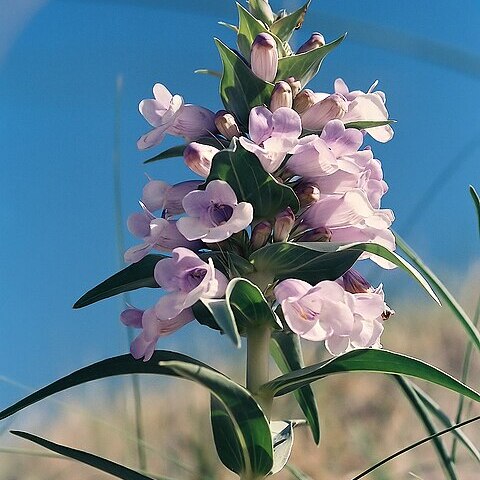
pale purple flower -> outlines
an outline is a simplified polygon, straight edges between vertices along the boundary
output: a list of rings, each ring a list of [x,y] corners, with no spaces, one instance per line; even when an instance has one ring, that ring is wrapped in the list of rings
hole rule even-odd
[[[341,195],[322,195],[319,201],[309,207],[302,218],[304,229],[324,227],[331,231],[331,241],[343,243],[366,242],[378,243],[393,251],[395,247],[395,238],[389,229],[394,219],[393,212],[389,209],[376,209],[372,207],[365,192],[360,189],[352,189]],[[364,252],[360,258],[370,258],[384,268],[394,268],[393,264],[380,257]]]
[[[166,133],[176,136],[182,136],[188,141],[196,140],[202,136],[216,131],[214,120],[214,113],[203,107],[188,104],[184,104],[183,98],[178,95],[172,95],[164,85],[158,83],[153,86],[154,99],[146,99],[141,101],[139,105],[139,111],[144,117],[154,128],[154,129],[139,139],[137,143],[138,148],[142,150],[152,147],[161,143]]]
[[[277,45],[275,39],[268,33],[264,32],[257,35],[252,45],[250,62],[251,64],[251,68],[254,74],[261,79],[267,82],[274,82],[277,73],[278,63],[278,58]]]
[[[155,307],[155,313],[158,318],[168,320],[175,318],[202,298],[219,298],[224,295],[228,281],[224,274],[216,270],[210,257],[206,263],[193,252],[185,248],[180,247],[173,250],[172,257],[160,260],[154,268],[154,277],[159,286],[165,289],[168,293],[159,299]]]
[[[165,216],[170,217],[184,213],[182,203],[185,196],[192,191],[197,189],[203,181],[195,180],[186,181],[173,185],[167,183],[159,180],[150,180],[143,189],[142,196],[142,202],[149,211],[153,212],[158,210],[165,212]]]
[[[321,33],[315,32],[314,32],[308,40],[303,44],[299,48],[296,53],[297,55],[303,53],[305,53],[318,48],[323,47],[326,43],[324,37]]]
[[[142,332],[135,338],[131,344],[130,349],[132,356],[137,359],[143,358],[145,362],[151,359],[154,352],[156,344],[159,338],[166,336],[176,331],[194,319],[193,311],[189,308],[184,310],[178,315],[171,319],[162,319],[157,317],[154,307],[144,311],[141,317],[141,324]]]
[[[285,320],[291,330],[305,339],[315,341],[322,341],[334,335],[348,336],[352,330],[354,323],[354,318],[351,309],[347,303],[347,293],[338,283],[331,281],[323,281],[314,286],[306,282],[295,279],[288,279],[281,282],[275,287],[274,292],[276,299],[280,303]]]
[[[384,121],[389,119],[388,112],[385,105],[386,99],[384,92],[374,90],[379,81],[376,81],[370,88],[367,93],[360,91],[356,91],[350,92],[344,81],[339,77],[335,82],[335,92],[344,96],[348,101],[348,111],[342,119],[344,123],[363,121]],[[388,142],[393,136],[394,132],[390,125],[384,125],[365,129],[374,139],[380,142]]]
[[[130,307],[121,312],[120,319],[125,326],[138,329],[142,328],[142,317],[144,312],[145,311],[134,307]]]
[[[253,220],[253,206],[247,202],[238,203],[235,193],[228,183],[221,180],[214,180],[208,183],[205,190],[195,190],[184,197],[183,206],[188,216],[180,218],[177,223],[178,230],[189,240],[201,239],[204,243],[212,243],[219,242],[228,238],[233,234],[245,229]]]
[[[143,243],[132,247],[127,250],[124,255],[125,262],[130,263],[138,262],[154,249],[162,251],[171,251],[175,248],[181,246],[196,250],[202,248],[203,244],[199,241],[189,241],[179,232],[176,224],[177,220],[169,220],[162,218],[155,218],[147,209],[142,213],[135,213],[130,216],[127,223],[130,232],[134,235],[143,239]]]
[[[298,139],[302,132],[301,120],[298,114],[292,109],[285,107],[280,107],[273,113],[265,107],[259,106],[253,108],[250,113],[249,120],[249,132],[250,140],[245,137],[240,137],[239,141],[244,149],[253,153],[258,157],[263,167],[267,172],[271,173],[279,168],[286,156],[298,143]]]
[[[325,346],[331,354],[337,355],[355,348],[381,347],[379,339],[383,329],[383,316],[385,308],[383,291],[381,286],[373,292],[351,294],[344,289],[342,282],[322,281],[314,286],[300,280],[288,279],[278,284],[274,291],[277,300],[280,304],[286,323],[293,332],[308,340],[321,341],[325,340]]]
[[[345,292],[347,303],[353,315],[354,321],[353,327],[348,336],[335,334],[336,332],[325,341],[325,345],[328,351],[333,355],[339,355],[345,352],[358,348],[381,348],[380,337],[384,329],[383,324],[385,307],[386,308],[382,286],[380,285],[377,289],[371,292],[359,293],[352,294],[348,292]]]

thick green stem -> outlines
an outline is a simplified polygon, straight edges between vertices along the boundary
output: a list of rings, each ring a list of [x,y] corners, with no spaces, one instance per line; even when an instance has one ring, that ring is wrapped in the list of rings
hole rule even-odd
[[[270,397],[265,397],[259,394],[260,387],[265,383],[269,381],[269,346],[271,334],[271,327],[268,325],[262,325],[260,326],[250,327],[247,332],[247,371],[246,380],[247,388],[255,398],[261,407],[268,420],[270,417],[273,399]]]

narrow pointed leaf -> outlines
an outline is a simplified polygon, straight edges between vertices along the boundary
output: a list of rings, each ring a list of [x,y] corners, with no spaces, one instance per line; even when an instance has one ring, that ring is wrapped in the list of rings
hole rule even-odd
[[[159,260],[167,257],[163,255],[148,255],[138,262],[130,265],[101,283],[87,292],[78,300],[74,303],[73,308],[81,308],[107,298],[126,292],[145,287],[152,288],[159,288],[159,287],[153,276],[154,269]]]
[[[409,385],[414,391],[418,398],[431,415],[435,418],[445,427],[450,427],[455,424],[434,400],[416,384],[412,381],[408,381]],[[462,430],[453,430],[452,434],[469,452],[476,461],[480,463],[480,453],[473,443]],[[402,380],[406,381],[408,380],[404,379]]]
[[[222,78],[220,84],[220,92],[222,100],[226,110],[234,114],[238,121],[244,126],[248,125],[248,120],[250,111],[253,107],[261,105],[268,104],[273,90],[273,85],[264,81],[257,77],[238,55],[218,39],[215,40],[223,65],[223,69]]]
[[[234,345],[239,349],[241,345],[241,342],[239,332],[235,321],[235,317],[231,307],[227,301],[222,299],[212,299],[202,298],[200,301],[209,311],[215,322],[223,333],[227,335]]]
[[[312,382],[335,374],[351,372],[372,372],[403,375],[420,379],[439,385],[466,396],[480,403],[480,394],[457,380],[448,374],[427,363],[417,359],[386,350],[368,349],[357,349],[323,362],[315,364],[281,376],[265,384],[262,388],[265,392],[272,393],[276,396],[281,396]]]
[[[174,146],[156,155],[155,156],[144,161],[145,164],[150,163],[161,160],[178,157],[182,157],[185,149],[187,145],[185,143],[184,145],[180,145]]]
[[[270,244],[252,253],[250,260],[258,271],[270,274],[276,280],[282,280],[288,278],[296,278],[312,283],[317,283],[323,280],[335,280],[348,270],[356,261],[361,254],[360,250],[349,249],[338,251],[339,245],[324,241],[322,252],[320,245],[316,244],[315,250],[304,244],[299,244],[283,242]]]
[[[279,59],[276,81],[278,81],[293,76],[297,80],[301,82],[302,87],[305,87],[312,78],[317,74],[326,55],[339,45],[342,42],[346,35],[346,34],[336,40],[321,47],[308,52],[290,56]]]
[[[396,375],[394,377],[405,395],[408,399],[428,432],[431,436],[437,432],[428,410],[408,380]],[[432,439],[432,443],[447,478],[451,480],[457,480],[458,478],[455,470],[455,466],[450,457],[445,447],[442,439],[437,437]]]
[[[397,233],[395,233],[396,243],[412,262],[413,264],[429,282],[431,284],[442,301],[451,309],[455,316],[460,322],[476,349],[480,351],[480,333],[465,311],[441,281],[426,265],[420,258]]]
[[[12,434],[30,441],[59,454],[78,461],[82,463],[93,467],[103,472],[107,473],[124,480],[153,480],[153,478],[145,476],[133,470],[101,457],[81,450],[75,449],[59,444],[50,441],[29,433],[20,431],[11,431]]]
[[[273,23],[271,27],[271,31],[277,35],[282,41],[288,42],[290,39],[294,31],[298,29],[302,26],[307,10],[312,0],[309,0],[308,2],[297,10],[277,20]]]
[[[350,122],[345,124],[345,128],[353,128],[361,130],[364,129],[376,127],[380,126],[389,125],[397,122],[394,121],[396,120],[387,119],[389,120],[373,121],[360,121]]]
[[[256,402],[247,390],[226,377],[222,374],[206,366],[200,366],[190,363],[178,361],[164,361],[160,363],[179,376],[201,384],[210,390],[212,394],[222,403],[229,415],[237,436],[238,443],[241,447],[243,454],[244,471],[258,475],[268,475],[273,465],[273,449],[269,426],[264,414]]]
[[[206,182],[219,179],[227,182],[235,192],[239,202],[248,202],[252,204],[255,218],[273,218],[276,214],[290,206],[296,212],[299,207],[298,199],[291,188],[276,181],[274,177],[265,171],[257,157],[252,153],[248,152],[234,141],[233,149],[223,150],[214,156],[210,172]]]
[[[304,367],[304,364],[300,341],[298,335],[281,332],[273,332],[270,347],[271,353],[278,367],[284,374],[289,372],[298,370]],[[320,443],[320,427],[316,400],[312,389],[310,385],[306,385],[294,391],[294,394],[299,406],[304,414],[307,420],[316,444]]]
[[[469,189],[475,208],[477,217],[479,233],[480,233],[480,198],[474,187],[470,184]]]
[[[233,31],[238,34],[238,27],[235,25],[233,25],[223,21],[219,21],[218,24],[227,28]]]
[[[271,10],[271,8],[265,0],[248,0],[249,8],[251,13],[257,18],[268,25],[272,23],[273,19],[273,13]]]
[[[280,322],[277,316],[272,310],[260,289],[254,284],[248,280],[243,278],[235,278],[229,282],[226,292],[226,301],[230,306],[236,319],[236,323],[245,329],[266,324],[274,328],[278,328]]]
[[[210,75],[219,78],[221,78],[222,74],[221,72],[214,70],[208,69],[202,68],[204,69],[198,69],[194,70],[194,73],[197,74]],[[143,163],[148,163],[146,162],[145,162]]]

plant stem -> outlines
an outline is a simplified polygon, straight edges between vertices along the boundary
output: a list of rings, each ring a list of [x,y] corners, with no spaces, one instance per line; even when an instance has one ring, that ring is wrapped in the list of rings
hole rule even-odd
[[[269,381],[269,346],[271,334],[271,327],[268,325],[259,325],[261,326],[250,327],[247,332],[247,367],[246,382],[247,388],[256,399],[268,420],[270,417],[273,399],[270,397],[266,397],[259,395],[260,387],[265,383]]]

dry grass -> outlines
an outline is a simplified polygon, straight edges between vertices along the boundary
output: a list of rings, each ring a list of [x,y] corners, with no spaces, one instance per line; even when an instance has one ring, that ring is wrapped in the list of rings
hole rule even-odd
[[[390,378],[380,375],[342,375],[315,384],[322,425],[322,441],[319,447],[314,446],[307,428],[298,429],[291,461],[315,480],[347,480],[376,461],[425,435],[425,431],[396,385]],[[208,416],[208,393],[190,382],[161,382],[149,380],[141,380],[145,390],[143,401],[149,471],[181,480],[224,480],[236,478],[222,467],[214,452]],[[136,463],[136,451],[133,432],[132,405],[125,405],[125,394],[106,390],[98,383],[85,389],[86,395],[79,400],[82,390],[60,397],[66,404],[52,417],[38,407],[33,407],[34,413],[20,414],[14,425],[42,435],[55,441],[90,451],[134,467]],[[383,343],[390,349],[413,355],[431,362],[460,378],[466,336],[448,310],[429,305],[410,304],[406,303],[389,322]],[[106,479],[111,477],[71,461],[22,455],[0,454],[0,480]],[[389,480],[415,479],[411,472],[425,480],[435,480],[444,478],[431,445],[425,445],[392,462],[382,469],[370,475],[368,479]],[[452,417],[455,413],[458,397],[440,388],[421,384]],[[466,288],[460,298],[469,313],[473,312],[478,296],[479,268],[470,275]],[[458,473],[461,480],[479,479],[478,465],[459,447]],[[287,412],[291,419],[301,416],[290,395],[279,400],[276,411]],[[469,384],[479,389],[480,366],[477,357],[472,366]],[[316,362],[323,353],[314,350],[311,344],[306,346],[307,362]],[[475,424],[465,431],[480,446],[480,427]],[[31,448],[21,440],[8,444],[21,448]],[[280,480],[294,478],[286,471],[275,476]],[[7,446],[8,436],[2,435],[2,445]],[[479,413],[479,408],[475,407],[470,414]],[[103,422],[93,419],[93,414]]]

